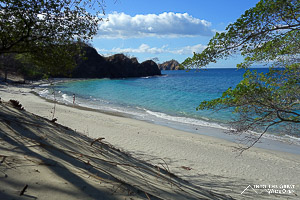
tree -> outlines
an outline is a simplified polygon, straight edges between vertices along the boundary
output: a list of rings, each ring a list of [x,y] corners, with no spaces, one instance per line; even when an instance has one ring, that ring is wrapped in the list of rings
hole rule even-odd
[[[246,149],[254,145],[272,127],[290,134],[299,134],[300,112],[300,22],[300,1],[296,0],[261,0],[256,6],[246,11],[235,23],[231,24],[226,28],[226,32],[216,34],[210,41],[207,48],[202,53],[194,53],[193,58],[187,58],[182,64],[188,68],[195,67],[200,68],[218,60],[230,57],[231,55],[240,53],[244,57],[244,61],[236,66],[239,68],[248,68],[254,64],[261,63],[269,67],[269,72],[259,74],[255,71],[248,70],[244,75],[244,79],[234,88],[230,88],[219,98],[213,100],[201,102],[197,109],[211,109],[215,110],[233,108],[237,116],[231,123],[232,131],[236,134],[253,131],[261,133],[248,141],[252,142]]]
[[[62,62],[60,66],[69,66],[74,65],[74,62],[70,62],[73,57],[80,52],[79,45],[91,39],[97,32],[98,28],[98,24],[100,20],[97,9],[103,10],[102,1],[94,0],[95,1],[85,0],[30,0],[26,1],[22,0],[0,0],[0,54],[20,53],[25,54],[36,61],[42,66],[48,66],[44,69],[53,69],[53,63],[49,63],[49,59],[53,61],[58,60]],[[56,70],[50,70],[49,73],[52,73]],[[87,12],[94,9],[93,13]]]
[[[4,77],[4,81],[7,82],[8,74],[9,72],[16,71],[16,64],[17,66],[16,61],[14,57],[16,56],[14,54],[10,54],[6,55],[7,54],[1,54],[0,57],[0,70],[1,68],[3,69]]]

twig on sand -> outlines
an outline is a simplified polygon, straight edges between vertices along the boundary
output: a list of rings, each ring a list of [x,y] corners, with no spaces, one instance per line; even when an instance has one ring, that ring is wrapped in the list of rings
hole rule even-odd
[[[28,185],[26,184],[20,193],[20,196],[22,196],[25,192],[28,187]]]
[[[147,193],[145,191],[145,194],[148,200],[151,200]]]
[[[184,166],[182,166],[180,167],[186,170],[191,170],[192,168]]]
[[[4,162],[7,157],[8,156],[0,155],[0,157],[3,157],[0,163],[4,163]]]
[[[122,183],[120,183],[118,187],[111,193],[114,194],[118,191],[117,190],[122,186]]]
[[[106,138],[101,137],[99,138],[98,138],[92,141],[90,146],[92,146],[95,142],[99,142],[102,143],[100,142]]]

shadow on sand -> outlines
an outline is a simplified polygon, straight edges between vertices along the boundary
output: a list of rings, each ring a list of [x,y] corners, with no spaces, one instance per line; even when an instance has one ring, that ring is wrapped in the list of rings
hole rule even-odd
[[[78,199],[82,198],[97,199],[121,199],[134,197],[134,199],[187,199],[191,200],[195,199],[233,199],[229,196],[223,195],[211,190],[212,187],[224,187],[225,190],[231,183],[218,184],[214,185],[214,181],[218,177],[206,178],[202,180],[211,180],[211,182],[202,182],[208,187],[200,187],[186,181],[169,172],[167,168],[152,165],[137,159],[105,142],[102,140],[94,140],[72,130],[43,118],[34,115],[25,111],[14,108],[7,103],[1,102],[0,108],[0,199],[37,199],[50,197],[54,198],[63,197],[70,199]],[[29,185],[23,196],[20,196],[20,192],[25,185]],[[98,131],[101,132],[101,126]]]

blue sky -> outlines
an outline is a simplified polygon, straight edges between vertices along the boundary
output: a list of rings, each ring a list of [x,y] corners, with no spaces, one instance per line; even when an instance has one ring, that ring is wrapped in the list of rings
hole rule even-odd
[[[183,62],[188,57],[192,56],[194,52],[201,52],[205,47],[210,39],[216,31],[224,31],[227,25],[233,22],[244,13],[244,11],[254,6],[259,0],[161,0],[106,0],[105,15],[103,16],[104,21],[99,24],[100,28],[98,34],[92,42],[93,46],[97,49],[99,53],[106,56],[118,53],[123,53],[132,57],[137,57],[140,62],[150,59],[157,58],[159,63],[173,59]],[[226,60],[222,60],[209,67],[233,67],[243,59],[239,56]]]

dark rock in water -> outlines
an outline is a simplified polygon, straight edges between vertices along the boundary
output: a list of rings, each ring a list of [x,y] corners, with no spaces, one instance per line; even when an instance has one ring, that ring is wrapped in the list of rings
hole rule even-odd
[[[159,69],[162,70],[182,70],[185,68],[180,67],[180,63],[179,65],[178,61],[174,60],[169,60],[171,61],[167,61],[163,63],[158,65]]]
[[[158,66],[155,62],[151,60],[147,60],[147,61],[142,62],[140,67],[139,68],[140,75],[141,73],[143,77],[146,76],[152,76],[152,74],[157,75],[161,75],[161,71],[159,70]]]
[[[136,58],[129,58],[122,54],[116,54],[112,56],[108,57],[104,57],[98,54],[94,48],[90,47],[84,47],[85,55],[86,59],[78,59],[77,63],[77,67],[73,70],[72,77],[77,78],[118,78],[137,77],[152,76],[157,75],[161,75],[161,71],[159,70],[158,65],[154,62],[149,60],[144,62],[140,64]]]

